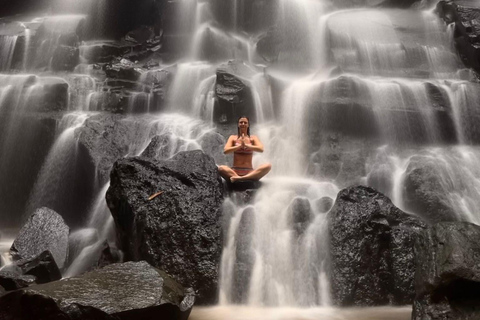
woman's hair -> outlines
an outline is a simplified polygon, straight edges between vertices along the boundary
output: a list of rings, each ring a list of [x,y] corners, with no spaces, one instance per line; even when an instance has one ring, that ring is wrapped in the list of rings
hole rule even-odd
[[[241,118],[243,118],[247,119],[248,123],[247,134],[248,137],[250,137],[250,121],[248,117],[244,116],[240,116],[237,120],[237,137],[240,137],[240,128],[238,127],[238,123]]]

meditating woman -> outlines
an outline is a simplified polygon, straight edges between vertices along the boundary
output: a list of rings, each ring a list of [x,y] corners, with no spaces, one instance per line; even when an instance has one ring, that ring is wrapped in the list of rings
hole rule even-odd
[[[224,148],[224,154],[234,153],[233,165],[231,168],[224,165],[218,167],[220,175],[226,179],[229,179],[231,182],[247,180],[259,180],[271,170],[271,164],[267,163],[260,166],[256,169],[254,169],[252,164],[253,152],[263,152],[264,148],[258,137],[250,135],[249,124],[249,119],[243,115],[238,121],[238,131],[237,135],[231,135],[228,140]]]

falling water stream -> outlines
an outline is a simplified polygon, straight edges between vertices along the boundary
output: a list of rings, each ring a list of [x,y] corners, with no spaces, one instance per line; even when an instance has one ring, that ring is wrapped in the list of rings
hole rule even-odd
[[[353,184],[367,184],[386,194],[402,210],[416,214],[406,201],[405,180],[417,168],[427,168],[433,172],[444,195],[444,204],[453,210],[457,218],[479,224],[480,152],[477,143],[480,132],[474,119],[479,119],[480,86],[470,80],[471,73],[463,65],[454,49],[452,25],[446,26],[431,10],[358,7],[353,1],[307,0],[279,0],[270,14],[275,16],[275,27],[265,26],[261,14],[252,15],[252,22],[245,15],[245,1],[226,0],[220,4],[228,9],[229,21],[218,13],[218,0],[180,0],[175,2],[175,26],[165,34],[180,42],[184,54],[172,61],[161,61],[153,68],[141,70],[137,81],[127,81],[123,115],[114,126],[126,129],[120,157],[137,156],[147,153],[157,159],[168,159],[180,151],[201,149],[213,156],[218,165],[232,161],[220,153],[226,140],[218,132],[228,117],[219,107],[216,84],[218,71],[234,74],[249,92],[249,116],[253,119],[251,131],[265,144],[265,152],[254,156],[254,167],[266,162],[272,163],[272,170],[248,204],[236,195],[228,196],[223,204],[224,241],[220,269],[218,307],[193,309],[191,319],[409,319],[411,308],[340,309],[332,307],[327,262],[326,217],[339,190]],[[55,96],[56,110],[56,129],[37,170],[29,181],[27,208],[11,206],[0,201],[0,214],[5,219],[30,212],[41,206],[57,207],[65,197],[74,197],[74,172],[79,166],[79,137],[85,130],[101,128],[105,107],[118,92],[118,85],[108,83],[91,61],[101,48],[115,46],[115,41],[93,39],[79,42],[79,63],[74,72],[54,72],[53,57],[68,36],[84,27],[94,2],[70,3],[56,1],[53,6],[62,14],[26,19],[0,31],[0,113],[4,114],[0,131],[0,182],[25,171],[15,155],[38,143],[35,132],[25,133],[26,115],[38,117]],[[114,224],[104,199],[109,183],[93,172],[92,195],[81,224],[71,231],[69,266],[63,273],[65,278],[85,272],[98,257],[105,244],[115,247]],[[172,75],[163,106],[154,97],[153,83],[164,81]],[[8,250],[10,239],[0,238],[1,265],[9,263]],[[230,107],[242,109],[241,101],[234,101]],[[106,9],[103,0],[97,7]],[[106,135],[106,128],[98,130]]]

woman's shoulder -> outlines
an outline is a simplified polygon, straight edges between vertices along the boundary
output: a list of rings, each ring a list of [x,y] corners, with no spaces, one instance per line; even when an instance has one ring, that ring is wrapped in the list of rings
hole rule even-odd
[[[229,139],[238,139],[237,135],[231,135],[230,134]]]

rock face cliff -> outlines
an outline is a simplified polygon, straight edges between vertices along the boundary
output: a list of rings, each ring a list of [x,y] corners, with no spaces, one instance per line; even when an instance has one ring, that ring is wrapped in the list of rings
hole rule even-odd
[[[455,28],[455,32],[454,36],[457,49],[465,64],[480,73],[480,3],[474,0],[454,1],[442,1],[437,4],[436,10],[440,17],[448,24],[454,23]]]
[[[478,258],[480,254],[480,227],[471,223],[461,222],[445,222],[437,224],[430,228],[421,232],[415,244],[415,255],[416,267],[415,282],[416,296],[413,309],[412,320],[436,319],[443,320],[452,319],[461,320],[476,319],[480,318],[480,268],[478,262]]]
[[[415,295],[414,286],[415,263],[413,252],[413,246],[415,238],[419,232],[425,229],[426,225],[423,221],[405,213],[393,205],[389,198],[369,187],[358,186],[348,188],[339,192],[335,205],[328,214],[328,220],[330,259],[330,271],[333,303],[340,306],[368,306],[392,304],[397,305],[411,304]]]
[[[118,241],[128,260],[145,260],[170,274],[183,285],[192,287],[198,291],[198,302],[203,303],[212,303],[216,301],[219,261],[222,247],[220,219],[223,196],[223,188],[213,159],[200,151],[179,153],[170,160],[158,161],[145,158],[134,158],[122,159],[115,163],[111,175],[111,186],[107,193],[107,202],[115,221]]]

